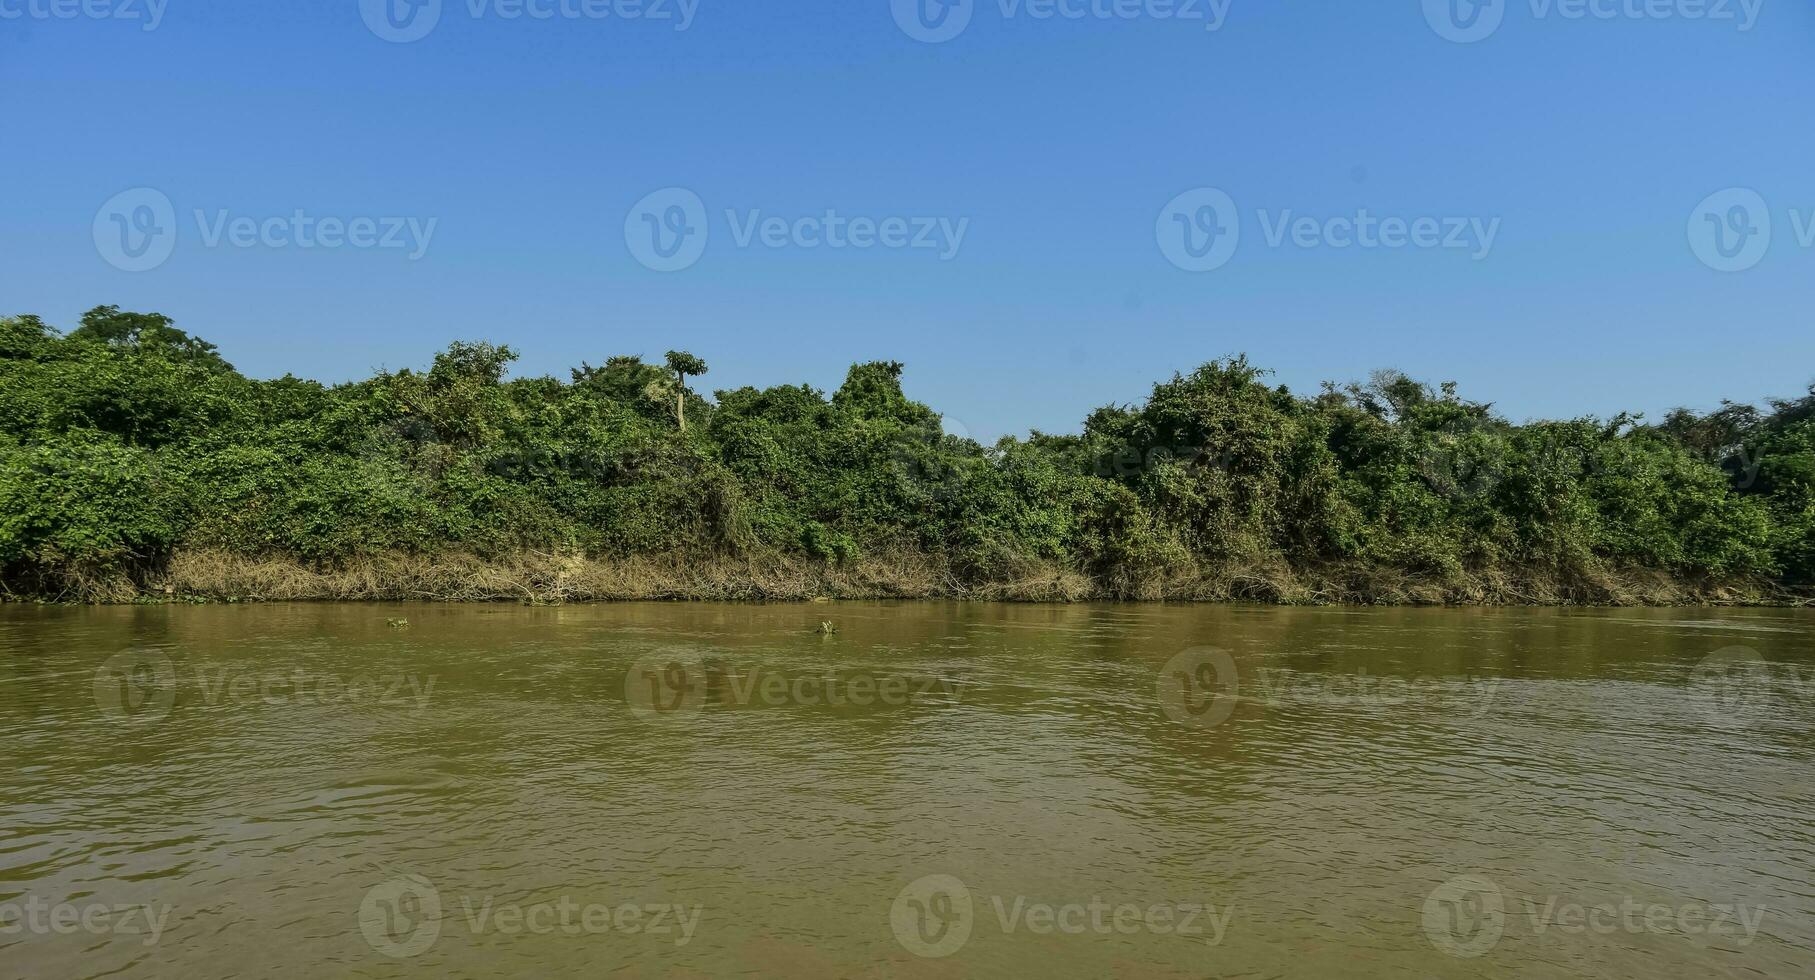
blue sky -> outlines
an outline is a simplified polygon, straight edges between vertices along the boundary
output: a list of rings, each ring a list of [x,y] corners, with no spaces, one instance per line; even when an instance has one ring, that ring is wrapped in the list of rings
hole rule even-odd
[[[803,382],[834,389],[853,360],[903,360],[908,389],[974,435],[1074,430],[1093,406],[1141,399],[1156,379],[1241,351],[1298,391],[1393,366],[1526,418],[1646,411],[1799,393],[1815,376],[1815,247],[1804,244],[1815,208],[1814,11],[1790,0],[1511,0],[1481,9],[1493,32],[1459,44],[1473,10],[1420,0],[1066,0],[1074,18],[1026,0],[974,0],[947,13],[942,42],[907,0],[665,0],[526,0],[549,17],[510,16],[525,0],[447,0],[419,40],[387,41],[355,0],[87,0],[105,19],[59,0],[1,0],[0,313],[35,312],[64,327],[97,303],[169,313],[250,374],[344,380],[425,362],[450,339],[492,339],[520,349],[519,374],[555,373],[614,354],[690,349],[709,361],[708,387]],[[1204,188],[1227,195],[1240,244],[1207,271],[1165,235],[1199,234]],[[643,263],[676,195],[702,249],[676,272]],[[166,236],[168,256],[144,272],[119,252],[136,227]],[[1396,246],[1353,244],[1362,210],[1403,222]],[[174,233],[136,197],[109,215],[115,195],[144,187],[167,200]],[[869,221],[868,247],[828,248],[827,211],[842,230]],[[295,215],[342,232],[299,247]],[[1441,232],[1424,248],[1405,241],[1419,220]],[[1708,247],[1751,242],[1736,258]]]

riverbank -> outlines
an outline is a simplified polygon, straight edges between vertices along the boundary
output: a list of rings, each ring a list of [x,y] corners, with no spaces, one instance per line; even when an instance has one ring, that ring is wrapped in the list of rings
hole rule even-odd
[[[626,355],[555,377],[506,378],[516,352],[487,342],[453,342],[424,370],[398,369],[346,384],[248,378],[165,317],[98,307],[66,336],[34,317],[0,318],[0,594],[66,601],[253,598],[556,602],[626,599],[958,598],[992,600],[1227,600],[1293,603],[1600,605],[1766,602],[1815,590],[1815,396],[1644,422],[1633,415],[1515,423],[1441,385],[1380,371],[1370,381],[1293,394],[1239,355],[1169,376],[1139,402],[1099,407],[1075,434],[1029,433],[984,444],[949,433],[939,412],[908,397],[899,362],[855,363],[832,393],[801,384],[695,391],[704,361],[678,350],[657,366]]]
[[[205,549],[178,551],[158,567],[137,574],[85,575],[67,572],[55,580],[10,584],[8,599],[106,604],[158,601],[388,601],[561,603],[647,600],[797,602],[825,599],[955,599],[1010,602],[1151,601],[1199,602],[1238,601],[1283,604],[1583,606],[1792,605],[1809,601],[1760,581],[1685,579],[1646,569],[1593,569],[1489,568],[1423,576],[1389,568],[1332,564],[1309,569],[1265,562],[1200,566],[1134,581],[1106,581],[1054,565],[1031,565],[1000,581],[967,581],[934,556],[907,553],[834,564],[777,554],[739,557],[676,554],[618,559],[528,550],[495,557],[456,552],[429,555],[398,553],[317,565],[286,556],[251,556]]]

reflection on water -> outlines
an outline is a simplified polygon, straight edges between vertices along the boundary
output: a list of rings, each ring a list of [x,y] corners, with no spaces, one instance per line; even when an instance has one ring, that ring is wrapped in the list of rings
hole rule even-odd
[[[1791,611],[1569,611],[929,604],[637,605],[555,608],[321,605],[0,610],[0,728],[12,763],[0,770],[0,973],[6,976],[535,975],[588,972],[634,976],[1796,977],[1815,965],[1815,615]]]

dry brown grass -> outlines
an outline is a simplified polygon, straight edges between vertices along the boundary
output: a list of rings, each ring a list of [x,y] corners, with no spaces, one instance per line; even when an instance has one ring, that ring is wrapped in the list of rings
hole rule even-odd
[[[482,558],[467,553],[382,555],[317,568],[287,557],[261,557],[207,550],[180,552],[144,584],[150,594],[261,601],[336,600],[515,601],[533,604],[618,600],[721,600],[800,601],[815,598],[899,597],[920,598],[950,594],[942,570],[923,558],[868,559],[837,568],[781,556],[736,558],[675,555],[600,560],[570,553],[532,551]]]
[[[143,596],[141,586],[124,572],[117,569],[100,569],[78,563],[53,562],[30,570],[14,581],[0,582],[0,599],[8,601],[35,600],[39,601],[102,604],[133,602]]]
[[[1284,604],[1574,606],[1757,605],[1796,601],[1769,588],[1767,583],[1750,581],[1700,581],[1678,578],[1653,569],[1635,568],[1564,572],[1541,567],[1493,567],[1417,575],[1402,569],[1361,564],[1333,564],[1297,569],[1275,559],[1230,563],[1198,570],[1193,574],[1154,584],[1159,598],[1181,601],[1251,601]]]
[[[778,554],[703,557],[679,554],[618,559],[529,550],[501,556],[390,554],[319,566],[282,556],[254,556],[214,550],[185,550],[139,579],[66,570],[42,581],[14,584],[15,594],[68,602],[112,603],[173,598],[250,601],[397,600],[547,604],[623,600],[807,601],[816,599],[947,598],[1018,602],[1133,601],[1249,601],[1288,604],[1606,605],[1773,604],[1805,602],[1807,597],[1781,595],[1760,583],[1686,581],[1649,569],[1607,569],[1566,574],[1543,568],[1494,568],[1422,574],[1358,564],[1295,568],[1275,556],[1178,570],[1144,579],[1096,580],[1072,568],[1031,564],[998,581],[965,583],[938,557],[908,552],[871,557],[839,566]]]

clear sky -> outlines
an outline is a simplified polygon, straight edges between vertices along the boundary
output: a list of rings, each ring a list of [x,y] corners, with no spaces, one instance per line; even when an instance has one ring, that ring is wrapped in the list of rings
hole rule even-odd
[[[1815,10],[1791,0],[1214,0],[921,0],[445,0],[422,7],[340,0],[0,0],[0,313],[36,313],[64,327],[98,303],[169,313],[249,374],[344,380],[425,362],[450,339],[493,339],[521,350],[520,374],[555,373],[614,354],[690,349],[710,362],[707,388],[803,382],[834,389],[853,360],[903,360],[908,390],[978,436],[1075,429],[1093,406],[1141,399],[1155,380],[1242,351],[1298,391],[1392,366],[1494,403],[1514,419],[1646,411],[1799,393],[1815,376],[1815,242],[1806,242],[1815,205]]]

